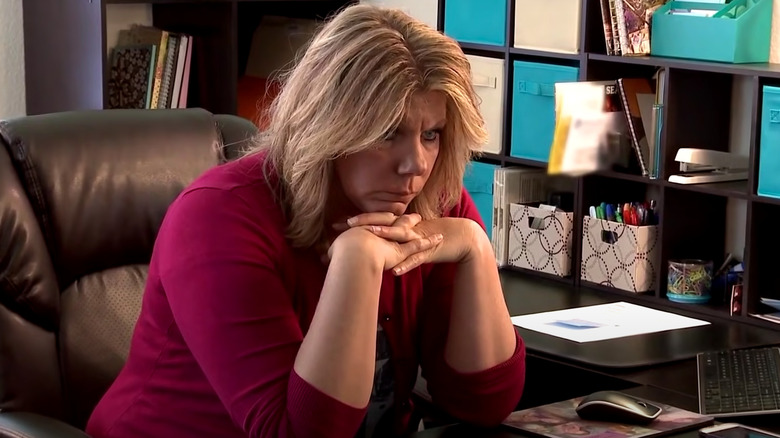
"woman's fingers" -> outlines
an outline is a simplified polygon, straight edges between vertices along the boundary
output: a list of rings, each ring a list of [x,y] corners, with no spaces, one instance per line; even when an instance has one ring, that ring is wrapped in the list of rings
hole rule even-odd
[[[413,213],[409,214],[406,214],[399,217],[394,221],[393,226],[398,227],[402,227],[411,228],[415,226],[422,221],[422,217],[417,213]]]
[[[389,240],[401,243],[408,242],[420,238],[420,235],[415,231],[410,228],[393,226],[388,227],[386,226],[380,226],[373,225],[371,226],[365,227],[376,236]]]
[[[366,227],[374,234],[380,237],[401,243],[410,241],[421,237],[420,234],[413,229],[422,219],[420,215],[416,213],[409,214],[400,216],[391,226],[371,225]]]
[[[333,228],[338,231],[346,231],[347,229],[370,225],[392,226],[399,217],[389,212],[377,212],[375,213],[365,213],[349,218],[345,221],[332,224]]]
[[[399,217],[389,212],[374,212],[370,213],[364,213],[347,219],[347,225],[352,228],[360,226],[375,225],[389,226],[393,225],[398,218]]]
[[[405,214],[401,216],[397,216],[389,212],[373,212],[358,215],[350,218],[343,222],[336,223],[332,225],[335,230],[340,231],[344,231],[350,228],[354,228],[362,226],[383,226],[388,227],[393,226],[398,227],[411,228],[417,225],[422,219],[418,213]]]
[[[394,275],[401,275],[427,262],[431,254],[435,249],[443,240],[443,234],[435,234],[429,237],[418,238],[402,244],[398,247],[401,249],[403,260],[392,268]]]

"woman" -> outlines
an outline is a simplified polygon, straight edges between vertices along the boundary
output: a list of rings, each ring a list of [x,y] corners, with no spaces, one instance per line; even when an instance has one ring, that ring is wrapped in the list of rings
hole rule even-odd
[[[359,5],[348,7],[325,24],[288,78],[272,109],[270,127],[258,140],[254,153],[208,171],[183,192],[170,208],[157,237],[142,308],[126,365],[93,414],[86,430],[95,437],[364,437],[397,436],[412,431],[410,394],[420,366],[434,403],[460,420],[482,425],[497,425],[518,403],[524,384],[524,346],[509,320],[492,251],[476,209],[461,185],[465,165],[486,136],[465,57],[455,42],[400,12]]]

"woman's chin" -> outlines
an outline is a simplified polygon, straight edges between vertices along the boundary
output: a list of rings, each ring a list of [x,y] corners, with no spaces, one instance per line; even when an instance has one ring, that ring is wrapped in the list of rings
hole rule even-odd
[[[369,205],[368,204],[364,210],[367,213],[376,212],[380,212],[384,213],[389,212],[397,216],[400,216],[406,213],[408,207],[408,203],[398,202],[376,202]]]

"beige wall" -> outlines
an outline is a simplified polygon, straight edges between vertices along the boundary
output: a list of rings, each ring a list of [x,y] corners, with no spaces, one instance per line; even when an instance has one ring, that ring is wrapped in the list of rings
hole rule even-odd
[[[116,46],[119,33],[119,31],[130,27],[134,24],[147,25],[152,25],[152,8],[150,4],[112,4],[106,6],[106,33],[107,43],[106,47],[109,54],[111,49]]]
[[[22,0],[0,0],[0,40],[0,59],[2,63],[0,67],[0,119],[20,116],[26,114],[24,73],[23,33],[22,22]]]

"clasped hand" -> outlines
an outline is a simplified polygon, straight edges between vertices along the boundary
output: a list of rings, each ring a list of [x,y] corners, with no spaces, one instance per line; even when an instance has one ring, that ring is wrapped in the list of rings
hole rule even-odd
[[[378,256],[386,269],[391,269],[395,275],[401,275],[425,263],[460,262],[467,258],[480,232],[484,234],[477,222],[464,218],[441,218],[423,221],[419,214],[413,213],[395,217],[392,213],[364,213],[349,219],[345,225],[334,225],[335,228],[346,230],[334,241],[334,245],[346,239],[358,244],[361,248]],[[332,256],[332,248],[328,255]]]

